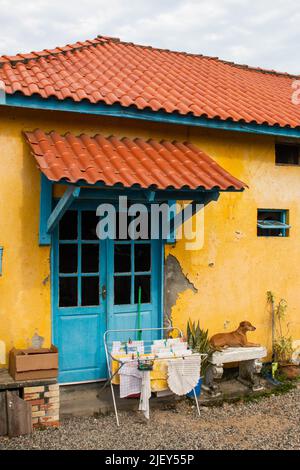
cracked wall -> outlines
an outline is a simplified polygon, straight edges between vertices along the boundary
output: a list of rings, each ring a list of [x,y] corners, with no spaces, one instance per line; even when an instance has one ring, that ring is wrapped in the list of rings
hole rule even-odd
[[[194,285],[183,272],[182,268],[179,262],[175,256],[170,254],[165,258],[164,281],[164,325],[165,327],[173,325],[172,320],[172,309],[176,304],[177,300],[182,293],[188,289],[195,293],[199,292]]]

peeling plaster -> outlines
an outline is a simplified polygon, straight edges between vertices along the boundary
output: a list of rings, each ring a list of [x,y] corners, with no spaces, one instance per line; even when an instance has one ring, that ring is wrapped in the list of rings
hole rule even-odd
[[[166,327],[172,325],[172,320],[171,315],[172,307],[175,305],[180,293],[190,288],[195,294],[199,291],[192,282],[188,278],[183,272],[182,268],[177,258],[173,255],[169,254],[165,261],[164,293],[164,326]]]

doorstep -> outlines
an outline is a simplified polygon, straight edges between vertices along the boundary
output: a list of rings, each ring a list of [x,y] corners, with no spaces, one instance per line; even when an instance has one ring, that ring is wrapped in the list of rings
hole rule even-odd
[[[60,417],[63,418],[73,416],[92,416],[100,414],[105,415],[114,411],[110,387],[109,385],[103,390],[103,382],[70,385],[60,385]],[[252,396],[260,392],[254,392],[234,378],[230,380],[226,380],[220,383],[221,396],[213,398],[203,391],[199,398],[199,404],[205,406],[217,405],[221,403],[225,400],[234,400],[244,396]],[[119,411],[135,411],[138,409],[139,399],[119,398],[119,390],[118,386],[114,386],[117,405]],[[174,407],[177,401],[183,398],[175,395],[160,397],[156,397],[152,395],[150,402],[150,408]],[[272,388],[262,377],[261,380],[266,390]]]
[[[114,411],[111,390],[109,385],[103,390],[102,388],[105,382],[94,382],[96,383],[91,383],[71,385],[60,385],[60,417],[83,416],[105,415]],[[139,398],[119,398],[119,387],[114,385],[117,405],[119,411],[132,411],[138,409],[139,402]],[[175,406],[175,402],[181,398],[174,395],[171,396],[159,397],[152,396],[150,403],[150,408],[169,407]]]

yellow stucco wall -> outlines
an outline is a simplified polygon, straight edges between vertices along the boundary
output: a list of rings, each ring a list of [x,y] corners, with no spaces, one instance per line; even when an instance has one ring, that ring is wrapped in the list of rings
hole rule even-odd
[[[223,330],[227,322],[227,331],[236,327],[241,320],[248,319],[257,326],[257,332],[251,335],[251,340],[265,344],[270,348],[270,315],[266,307],[266,291],[271,289],[279,298],[284,297],[288,302],[290,329],[295,339],[300,339],[300,323],[299,319],[300,297],[299,283],[300,273],[300,250],[299,246],[300,222],[300,189],[299,180],[300,168],[290,167],[275,167],[274,162],[274,138],[212,131],[118,119],[109,119],[51,112],[12,110],[0,106],[0,246],[4,247],[3,274],[0,278],[0,340],[4,340],[8,351],[12,347],[26,347],[36,330],[44,337],[46,347],[51,343],[50,266],[50,248],[38,246],[40,174],[22,136],[22,130],[31,130],[39,126],[48,132],[53,129],[62,133],[69,131],[78,134],[83,132],[109,134],[185,140],[189,139],[214,158],[229,171],[249,185],[249,189],[242,194],[222,194],[218,202],[210,204],[205,210],[205,243],[201,250],[185,252],[183,241],[178,241],[175,246],[166,248],[166,254],[171,253],[179,260],[184,273],[197,289],[197,294],[189,289],[181,293],[172,311],[173,322],[184,329],[188,318],[199,320],[212,334]],[[292,228],[288,238],[256,238],[256,208],[276,208],[289,209]]]
[[[271,316],[266,300],[266,293],[269,289],[275,294],[277,301],[284,297],[288,303],[287,321],[290,333],[295,339],[300,337],[300,292],[299,287],[300,265],[300,248],[298,240],[300,232],[300,211],[299,207],[300,187],[299,182],[300,168],[278,166],[274,166],[274,143],[273,138],[210,132],[202,135],[193,131],[189,137],[192,141],[213,157],[228,170],[248,184],[249,188],[242,194],[221,194],[218,202],[209,204],[205,209],[205,239],[203,249],[198,251],[184,251],[184,241],[177,242],[176,246],[168,249],[180,262],[184,273],[197,289],[197,294],[189,289],[182,293],[172,311],[174,323],[184,328],[187,316],[200,321],[203,327],[208,328],[211,334],[235,329],[241,320],[250,320],[257,328],[257,332],[248,335],[250,341],[262,343],[271,349]],[[258,208],[288,209],[290,222],[292,227],[288,238],[272,237],[257,237],[256,221]]]

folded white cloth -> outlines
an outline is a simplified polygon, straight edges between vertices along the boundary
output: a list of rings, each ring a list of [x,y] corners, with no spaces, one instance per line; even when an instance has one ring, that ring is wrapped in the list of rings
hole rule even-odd
[[[192,390],[196,386],[198,382],[200,377],[201,359],[200,355],[193,355],[186,357],[182,358],[178,358],[172,359],[168,361],[168,386],[172,392],[178,395],[184,395]]]

